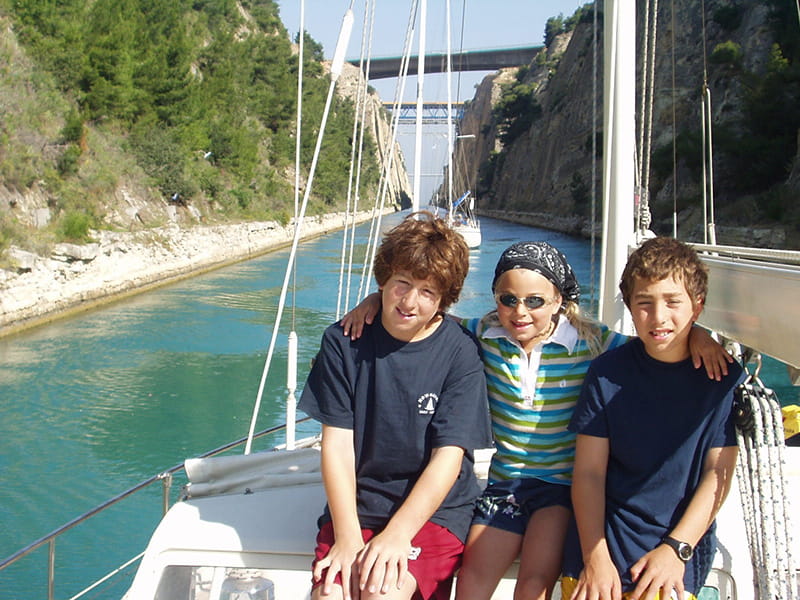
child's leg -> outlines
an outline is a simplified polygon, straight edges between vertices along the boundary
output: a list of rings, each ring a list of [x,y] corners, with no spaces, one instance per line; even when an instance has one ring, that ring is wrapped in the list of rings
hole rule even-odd
[[[408,600],[413,597],[417,600],[450,600],[453,575],[461,562],[464,546],[460,539],[444,527],[428,521],[411,540],[412,549],[407,562],[408,571],[399,590],[393,587],[384,593],[377,589],[373,594],[366,590],[355,596],[363,600]]]
[[[531,518],[523,540],[518,577],[514,595],[515,600],[549,600],[556,582],[560,573],[565,534],[571,511],[563,506],[550,506],[536,511]]]
[[[411,600],[412,597],[419,597],[417,582],[412,575],[408,574],[405,578],[402,587],[399,589],[393,588],[384,593],[379,590],[374,593],[369,593],[368,590],[361,591],[359,595],[352,596],[361,600]],[[324,598],[320,598],[320,600],[328,600],[329,596]]]
[[[456,593],[456,600],[488,600],[492,595],[498,583],[508,568],[519,554],[523,539],[523,535],[481,524],[476,524],[471,527],[464,553],[463,564],[457,576]]]

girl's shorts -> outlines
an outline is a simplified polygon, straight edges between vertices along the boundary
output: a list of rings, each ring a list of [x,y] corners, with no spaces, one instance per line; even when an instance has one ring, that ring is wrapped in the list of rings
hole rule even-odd
[[[454,573],[460,566],[464,545],[461,540],[446,528],[428,521],[412,539],[412,550],[408,562],[408,570],[416,581],[418,590],[414,597],[424,600],[449,600]],[[314,564],[326,556],[334,543],[333,524],[329,521],[323,525],[318,533]],[[362,529],[362,537],[366,543],[379,532],[369,529]],[[326,570],[319,582],[312,582],[315,588],[324,581]],[[335,579],[335,583],[342,585],[340,572]]]
[[[570,486],[546,482],[533,477],[496,482],[488,485],[476,502],[472,524],[484,525],[521,535],[525,533],[530,519],[537,510],[553,506],[562,506],[571,511]]]

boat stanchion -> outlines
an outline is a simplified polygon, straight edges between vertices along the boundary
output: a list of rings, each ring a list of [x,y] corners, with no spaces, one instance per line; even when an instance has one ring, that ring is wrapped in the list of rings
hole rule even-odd
[[[55,548],[56,538],[54,537],[50,539],[48,546],[48,600],[54,600],[55,561]]]
[[[290,331],[288,338],[287,382],[288,395],[286,405],[286,450],[295,450],[296,409],[295,393],[297,385],[297,361],[298,339],[295,331]]]
[[[171,485],[173,480],[173,476],[171,472],[167,471],[160,474],[156,477],[162,482],[162,514],[166,515],[170,507],[170,497]]]

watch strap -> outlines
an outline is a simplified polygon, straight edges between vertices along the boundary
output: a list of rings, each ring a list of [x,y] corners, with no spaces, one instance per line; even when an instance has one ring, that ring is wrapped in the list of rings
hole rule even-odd
[[[680,541],[670,536],[665,536],[661,541],[672,548],[680,560],[685,563],[689,561],[692,557],[694,550],[692,546],[686,542]]]

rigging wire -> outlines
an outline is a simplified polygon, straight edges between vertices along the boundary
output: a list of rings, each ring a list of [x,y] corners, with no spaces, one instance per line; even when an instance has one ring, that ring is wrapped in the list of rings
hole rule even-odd
[[[461,26],[460,30],[459,51],[459,58],[460,64],[457,77],[456,95],[457,101],[460,97],[461,83],[461,74],[463,66],[464,57],[463,56],[464,49],[463,45],[464,35],[465,20],[466,0],[462,0]]]
[[[351,138],[352,140],[346,199],[346,221],[343,230],[335,321],[338,321],[342,313],[342,298],[345,286],[345,266],[348,244],[348,237],[355,235],[355,217],[357,213],[360,179],[360,170],[362,165],[363,147],[363,133],[366,125],[367,87],[369,68],[369,59],[365,70],[364,65],[364,59],[369,27],[368,23],[370,14],[369,6],[371,2],[367,0],[363,20],[361,45],[358,70],[356,101]],[[350,273],[348,269],[347,278],[347,293],[345,301],[344,313],[348,310]]]
[[[672,177],[673,182],[672,186],[673,238],[677,239],[678,235],[677,224],[677,142],[676,117],[676,43],[675,20],[675,9],[674,0],[670,0],[671,8],[671,58],[672,120],[672,164],[673,168]]]
[[[705,0],[701,0],[701,7],[703,52],[703,77],[701,106],[702,140],[703,155],[702,160],[703,197],[704,243],[716,244],[713,184],[713,152],[712,129],[711,93],[708,83],[706,42],[707,38],[705,16]]]
[[[455,217],[452,213],[453,209],[453,124],[452,101],[452,59],[451,54],[452,50],[451,45],[451,0],[445,0],[446,10],[446,16],[445,21],[447,30],[446,37],[447,52],[446,59],[447,110],[447,141],[448,145],[447,150],[448,159],[447,174],[447,199],[449,210],[449,217],[451,221]]]
[[[598,77],[598,11],[597,2],[594,2],[593,11],[592,52],[592,140],[591,177],[590,234],[590,287],[591,291],[590,302],[592,308],[596,309],[597,272],[596,265],[597,238],[596,233],[597,212],[596,208],[597,202],[597,141]]]
[[[330,112],[335,86],[342,68],[353,21],[352,1],[350,7],[345,14],[331,67],[331,79],[316,142],[302,203],[295,224],[295,229],[286,272],[281,290],[275,321],[251,419],[250,427],[244,451],[245,456],[250,454],[258,415],[268,374],[272,359],[286,300],[292,268],[293,268],[302,231],[302,225],[308,202],[319,157],[324,132]]]
[[[405,89],[410,61],[411,45],[416,19],[418,0],[412,0],[400,68],[400,72],[393,102],[391,134],[388,146],[389,150],[385,155],[376,201],[373,206],[373,217],[370,224],[370,231],[367,244],[368,252],[362,268],[358,299],[362,299],[366,294],[369,283],[369,277],[377,250],[380,232],[381,219],[388,189],[388,182],[395,155],[396,141],[399,129],[400,112],[399,108]]]
[[[369,78],[371,70],[371,64],[372,46],[374,31],[376,0],[367,3],[371,9],[367,37],[369,41],[366,54],[367,58],[366,66],[364,76],[364,87],[366,93],[368,90]],[[359,139],[359,162],[357,170],[355,189],[356,193],[355,200],[354,215],[356,213],[360,192],[364,141],[365,137],[366,117],[366,103],[364,109],[363,123]],[[348,260],[347,279],[345,306],[344,311],[349,310],[349,305],[353,267],[353,263],[355,232],[355,219],[352,225],[352,230],[350,238],[350,244]],[[393,150],[391,147],[387,149],[387,153],[391,153]],[[365,12],[369,8],[365,5]],[[378,132],[377,125],[374,131]],[[373,114],[373,122],[376,120]],[[376,142],[378,137],[376,134]]]
[[[295,222],[297,221],[299,206],[300,172],[302,119],[303,77],[304,60],[305,16],[305,0],[300,0],[300,18],[298,38],[298,72],[297,95],[296,128],[295,163],[294,206],[294,214]],[[295,309],[296,287],[296,265],[292,279],[292,302],[291,329],[295,330]]]
[[[291,324],[288,336],[287,357],[287,369],[286,430],[286,446],[287,450],[293,450],[295,445],[296,413],[297,363],[298,338],[296,332],[296,289],[297,271],[296,263],[292,266],[291,287]],[[302,104],[304,53],[305,24],[305,0],[300,0],[300,20],[298,34],[298,71],[295,164],[294,209],[295,228],[298,226],[299,206],[300,168],[302,117]]]

